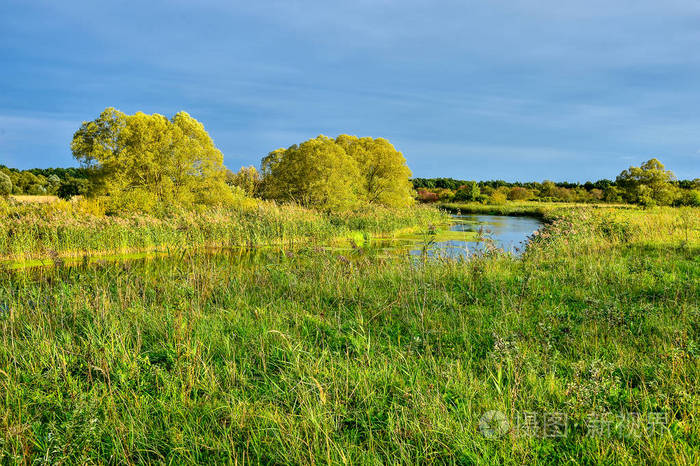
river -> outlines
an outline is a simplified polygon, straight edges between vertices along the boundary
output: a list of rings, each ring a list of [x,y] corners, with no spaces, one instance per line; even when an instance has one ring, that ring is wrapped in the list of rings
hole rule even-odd
[[[498,248],[519,257],[524,251],[528,237],[542,226],[542,222],[536,218],[519,216],[481,215],[453,215],[453,223],[450,227],[448,232],[432,236],[426,235],[415,235],[405,240],[411,254],[418,255],[425,253],[434,256],[454,258],[467,257],[475,253],[482,253],[490,248]]]

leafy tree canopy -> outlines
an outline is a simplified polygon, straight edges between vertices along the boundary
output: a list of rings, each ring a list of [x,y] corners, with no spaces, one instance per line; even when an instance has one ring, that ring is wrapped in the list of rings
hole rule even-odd
[[[673,202],[675,195],[675,188],[671,183],[677,179],[671,171],[665,170],[665,166],[656,158],[652,158],[639,167],[632,166],[628,169],[621,172],[616,179],[616,184],[623,190],[628,201],[646,205],[651,205],[656,204],[667,205]]]
[[[226,179],[228,184],[239,188],[249,196],[254,196],[258,194],[261,182],[261,176],[257,169],[253,166],[249,166],[247,167],[243,167],[237,172],[227,171],[227,175]]]
[[[262,160],[262,192],[264,197],[281,201],[293,201],[308,206],[332,210],[339,210],[356,207],[364,203],[373,203],[391,206],[404,206],[413,203],[410,173],[403,156],[386,139],[360,138],[354,136],[342,135],[334,139],[322,135],[297,145],[273,151]]]
[[[121,208],[147,208],[149,204],[168,202],[185,205],[200,204],[215,204],[224,202],[233,195],[225,182],[226,170],[223,164],[223,157],[202,124],[183,111],[170,119],[158,114],[149,115],[139,112],[133,115],[127,115],[113,108],[106,108],[97,119],[83,123],[74,136],[71,146],[74,157],[90,170],[92,182],[88,194],[106,194]]]
[[[401,152],[397,151],[388,140],[381,138],[374,139],[370,137],[359,138],[355,136],[341,135],[336,138],[336,143],[357,163],[360,173],[360,195],[367,203],[380,204],[390,206],[406,206],[412,204],[413,194],[413,189],[410,181],[411,173]]]
[[[11,194],[13,186],[10,177],[6,174],[0,171],[0,196],[7,196]]]
[[[469,181],[464,184],[457,189],[455,193],[454,200],[459,202],[466,201],[474,201],[478,200],[481,193],[480,189],[478,185],[475,181]]]

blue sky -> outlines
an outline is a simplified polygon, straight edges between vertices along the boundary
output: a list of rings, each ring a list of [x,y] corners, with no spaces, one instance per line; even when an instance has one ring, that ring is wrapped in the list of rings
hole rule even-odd
[[[255,164],[268,152],[322,134],[333,136],[341,133],[388,138],[406,157],[415,176],[481,179],[582,181],[613,177],[623,169],[656,156],[681,178],[700,178],[700,2],[696,0],[563,2],[551,0],[431,1],[398,0],[308,1],[166,1],[130,2],[3,0],[0,4],[0,163],[20,168],[75,165],[68,144],[81,121],[94,119],[108,105],[129,113],[140,111],[169,115],[183,109],[204,123],[231,168]]]

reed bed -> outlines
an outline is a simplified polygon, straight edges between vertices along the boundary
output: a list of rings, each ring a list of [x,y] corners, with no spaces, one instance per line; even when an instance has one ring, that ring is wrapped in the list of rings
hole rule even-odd
[[[425,227],[429,224],[445,222],[448,216],[433,208],[388,209],[379,207],[344,213],[323,213],[297,206],[260,202],[228,208],[188,210],[173,209],[159,216],[136,214],[113,216],[105,215],[98,201],[83,201],[77,202],[58,201],[50,204],[0,204],[0,260],[6,263],[56,257],[60,258],[159,250],[178,250],[184,248],[209,247],[227,248],[271,246],[288,247],[301,244],[317,244],[358,232],[377,235],[386,235],[395,231]]]

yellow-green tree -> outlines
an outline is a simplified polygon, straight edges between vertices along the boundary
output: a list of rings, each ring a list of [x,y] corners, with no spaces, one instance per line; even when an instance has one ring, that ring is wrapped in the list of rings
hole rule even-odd
[[[355,136],[341,135],[336,138],[336,143],[357,163],[360,173],[360,195],[368,203],[399,207],[413,204],[413,189],[410,179],[412,174],[402,154],[386,139],[366,137],[359,138]]]
[[[676,179],[675,175],[670,171],[666,170],[664,165],[657,158],[652,158],[639,167],[632,166],[619,174],[616,180],[617,185],[621,188],[627,201],[644,205],[651,205],[655,204],[668,205],[672,203],[676,196],[676,189],[671,182]]]
[[[231,185],[239,188],[249,196],[256,196],[260,190],[261,178],[260,174],[254,166],[249,166],[247,167],[241,167],[238,172],[227,172],[227,183]]]
[[[127,115],[113,108],[107,108],[96,120],[84,122],[75,134],[71,146],[74,157],[92,170],[92,181],[90,194],[103,194],[108,196],[114,205],[122,209],[150,209],[161,203],[171,203],[184,205],[225,203],[231,199],[232,194],[225,182],[226,170],[223,164],[223,155],[215,146],[202,124],[184,112],[177,113],[171,120],[159,114],[148,115],[140,112],[133,115]]]
[[[6,174],[0,171],[0,196],[9,196],[12,192],[13,185],[10,177]]]
[[[361,138],[341,134],[335,139],[321,136],[284,149],[277,149],[263,158],[261,166],[262,176],[260,191],[264,197],[281,201],[292,201],[305,205],[324,209],[339,210],[350,208],[366,203],[380,204],[390,206],[405,206],[413,203],[413,189],[410,180],[411,173],[402,154],[385,139]]]
[[[331,210],[343,210],[358,205],[359,199],[358,195],[360,174],[356,162],[332,139],[322,135],[286,149],[279,149],[272,152],[262,160],[263,184],[263,196],[270,199],[296,202],[305,206]]]
[[[540,193],[540,197],[554,197],[556,194],[557,187],[556,187],[555,183],[549,180],[544,180],[541,185]]]
[[[510,189],[507,195],[508,200],[512,200],[517,201],[530,199],[533,195],[529,189],[522,187],[515,186]]]
[[[469,181],[464,184],[458,187],[454,194],[453,200],[458,202],[473,201],[477,201],[481,195],[481,191],[478,184],[474,181]]]

